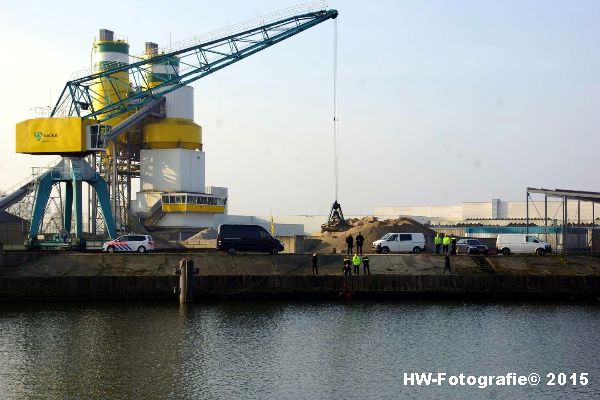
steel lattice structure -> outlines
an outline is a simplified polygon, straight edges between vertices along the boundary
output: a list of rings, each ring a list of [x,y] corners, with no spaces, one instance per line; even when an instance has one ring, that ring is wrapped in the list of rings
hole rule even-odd
[[[218,38],[147,58],[122,67],[107,68],[103,71],[72,80],[67,82],[50,116],[66,115],[92,119],[102,122],[133,110],[138,109],[165,94],[215,72],[323,22],[337,17],[337,10],[322,10],[288,17]],[[100,83],[104,88],[115,89],[118,85],[114,74],[126,71],[131,89],[128,96],[111,99],[93,90]],[[146,80],[152,65],[159,64],[167,66],[174,66],[179,63],[179,73],[170,75],[159,85],[150,88]],[[104,108],[94,109],[93,103],[104,104]]]

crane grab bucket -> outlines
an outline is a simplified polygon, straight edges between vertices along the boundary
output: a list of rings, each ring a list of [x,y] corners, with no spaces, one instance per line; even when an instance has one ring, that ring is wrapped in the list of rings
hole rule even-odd
[[[336,200],[333,204],[329,215],[328,222],[321,225],[322,231],[338,232],[342,232],[347,230],[351,227],[346,221],[343,215],[342,209],[340,204]]]

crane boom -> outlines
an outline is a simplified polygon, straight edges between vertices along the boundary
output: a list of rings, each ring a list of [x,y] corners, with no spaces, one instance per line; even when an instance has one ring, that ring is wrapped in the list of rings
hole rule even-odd
[[[321,10],[296,15],[258,26],[236,33],[145,59],[123,66],[107,67],[103,71],[68,81],[65,86],[52,112],[51,117],[62,115],[67,116],[77,116],[102,122],[141,107],[165,94],[215,72],[323,22],[338,17],[338,10]],[[133,86],[127,95],[110,98],[93,89],[100,87],[115,87],[120,83],[116,81],[119,72],[127,72],[129,83]],[[161,83],[157,85],[148,85],[146,77],[152,65],[160,64],[170,67],[179,66],[179,73],[171,74],[161,78]],[[94,109],[94,104],[103,104],[102,108]]]

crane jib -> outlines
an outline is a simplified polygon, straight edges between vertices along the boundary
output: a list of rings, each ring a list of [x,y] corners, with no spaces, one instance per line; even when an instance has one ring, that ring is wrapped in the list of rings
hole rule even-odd
[[[162,54],[126,65],[117,66],[67,82],[52,112],[51,117],[60,115],[77,116],[102,122],[139,108],[170,92],[215,72],[297,34],[328,20],[337,18],[338,10],[322,10],[320,11],[295,15],[198,44]],[[169,65],[176,61],[181,68],[178,74],[170,76],[159,84],[148,88],[144,77],[151,65],[159,63]],[[128,73],[128,83],[133,88],[126,96],[106,97],[94,91],[94,85],[115,86],[124,83],[118,81],[123,72]],[[94,104],[104,104],[102,108],[94,109]]]

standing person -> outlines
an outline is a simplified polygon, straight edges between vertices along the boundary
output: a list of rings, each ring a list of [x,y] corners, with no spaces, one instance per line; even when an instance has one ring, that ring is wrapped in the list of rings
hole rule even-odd
[[[349,234],[346,239],[347,249],[347,254],[348,256],[352,255],[353,251],[353,238],[351,234]]]
[[[450,238],[449,236],[445,234],[442,240],[443,248],[443,253],[446,254],[448,253],[448,249],[450,242]]]
[[[363,273],[366,275],[370,275],[369,259],[368,255],[366,256],[364,256],[362,260],[363,262]]]
[[[359,270],[361,262],[362,261],[360,256],[358,254],[354,254],[353,258],[352,259],[352,264],[354,268],[354,274],[359,275]]]
[[[451,253],[452,255],[456,255],[456,244],[457,240],[453,233],[450,238],[451,244]]]
[[[440,233],[436,233],[434,240],[436,254],[440,254],[440,250],[442,243],[442,239],[439,234]]]
[[[312,273],[315,274],[319,275],[318,268],[318,258],[316,253],[315,252],[312,256]]]
[[[357,253],[358,254],[361,256],[363,255],[362,250],[363,248],[364,238],[361,233],[360,231],[359,233],[356,237],[356,241]]]
[[[445,267],[443,273],[445,274],[447,269],[452,275],[452,273],[450,263],[450,257],[447,255],[445,255]]]

